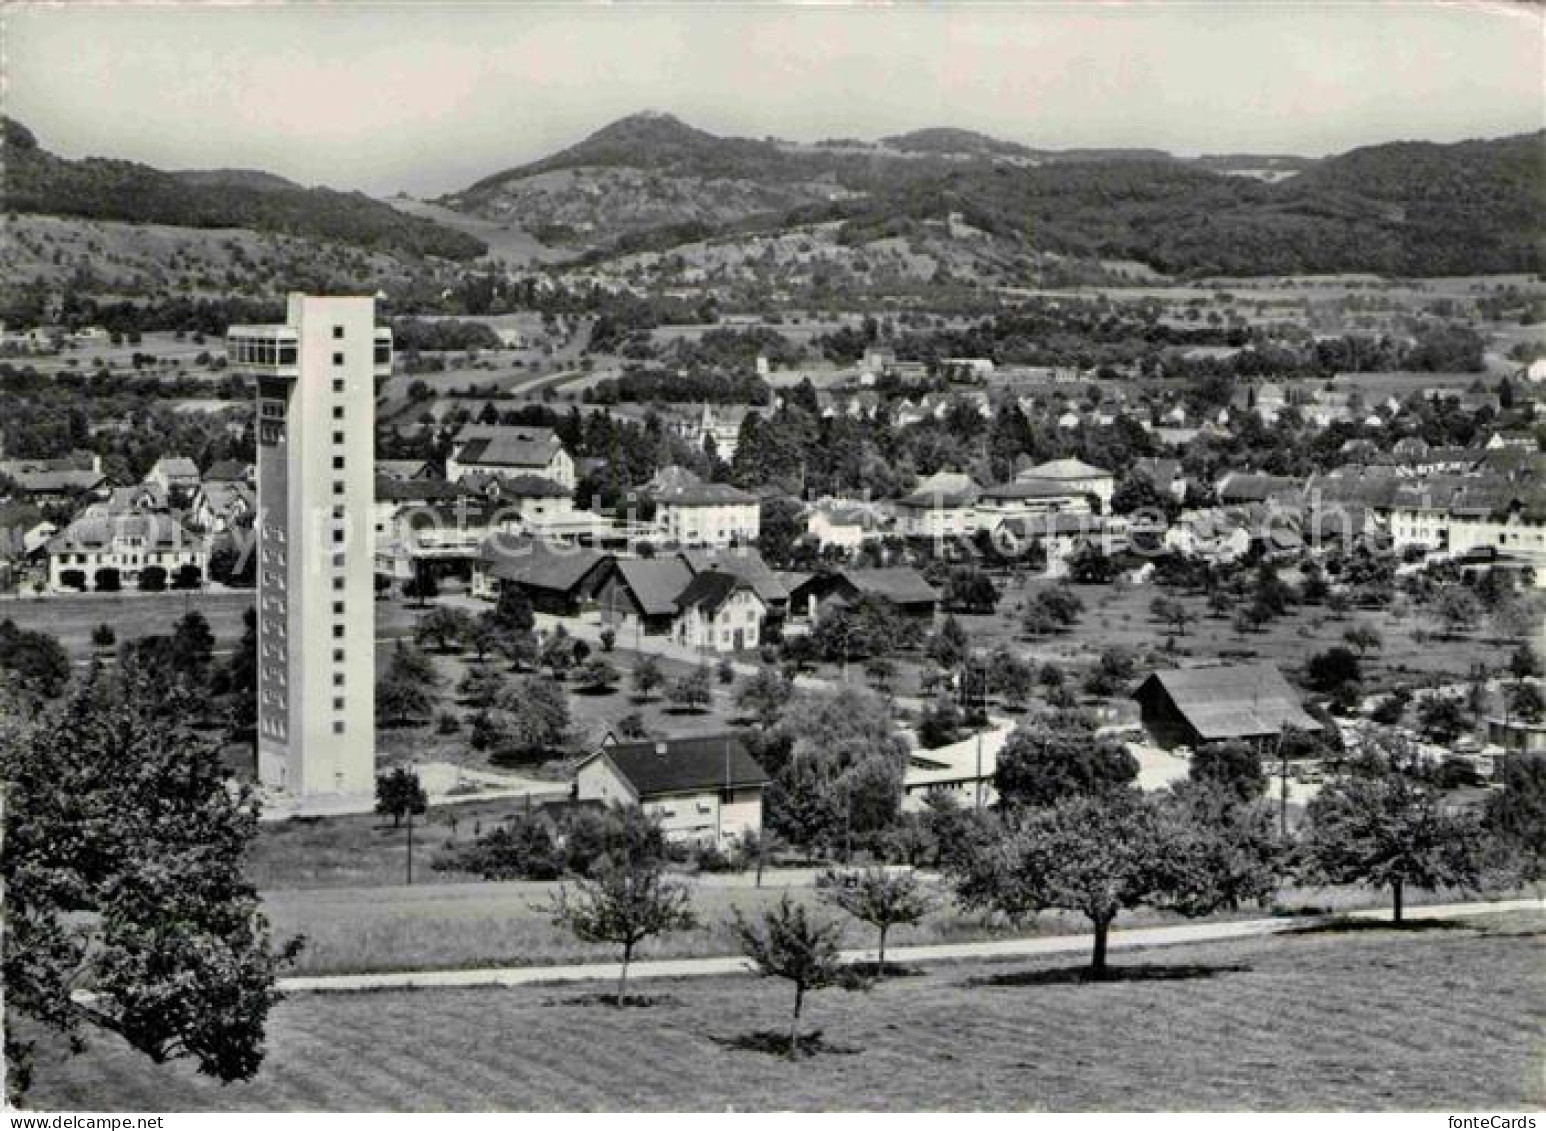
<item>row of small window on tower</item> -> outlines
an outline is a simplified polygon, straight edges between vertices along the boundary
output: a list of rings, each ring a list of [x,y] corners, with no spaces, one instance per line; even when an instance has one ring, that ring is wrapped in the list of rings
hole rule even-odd
[[[344,734],[345,722],[342,716],[345,706],[343,695],[345,677],[342,667],[345,653],[340,645],[345,635],[343,592],[345,588],[345,551],[341,549],[332,557],[334,572],[332,582],[335,598],[332,604],[333,621],[331,630],[335,645],[333,656],[335,668],[332,674],[333,694],[332,706],[335,716],[332,722],[332,730],[335,735]],[[344,510],[343,504],[334,504],[332,514],[335,524],[332,540],[341,547],[345,541]],[[334,472],[342,472],[345,468],[344,456],[335,452],[331,459]],[[334,377],[331,389],[336,397],[346,392],[343,378]],[[343,405],[335,403],[330,414],[335,422],[342,421],[344,416]],[[345,443],[343,430],[334,430],[331,440],[336,447]],[[333,496],[344,495],[344,481],[336,478],[333,483]],[[334,352],[332,359],[334,367],[344,366],[344,353]],[[333,338],[340,340],[344,338],[344,326],[334,325]]]

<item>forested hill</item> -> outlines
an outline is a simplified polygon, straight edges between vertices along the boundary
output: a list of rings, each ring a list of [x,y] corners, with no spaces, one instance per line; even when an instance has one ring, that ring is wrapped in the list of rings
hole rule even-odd
[[[894,235],[907,223],[961,213],[972,226],[1035,250],[1102,259],[1135,259],[1176,275],[1365,272],[1408,276],[1541,271],[1546,268],[1546,133],[1452,144],[1402,142],[1372,146],[1318,161],[1285,157],[1178,159],[1158,150],[1045,152],[961,130],[927,129],[879,141],[809,146],[774,141],[715,137],[667,115],[645,113],[620,120],[547,159],[488,177],[443,203],[488,218],[550,215],[593,247],[626,249],[647,231],[670,243],[673,219],[695,221],[688,238],[734,233],[736,223],[754,216],[762,228],[845,221],[844,240],[853,244]],[[1272,168],[1285,177],[1275,182],[1220,172],[1235,165]]]
[[[229,171],[186,174],[170,173],[133,162],[96,158],[69,161],[41,149],[32,133],[15,120],[3,119],[4,207],[8,212],[160,224],[191,228],[236,227],[330,241],[378,251],[464,260],[482,256],[487,247],[475,238],[430,221],[408,215],[359,193],[299,187],[267,174]]]

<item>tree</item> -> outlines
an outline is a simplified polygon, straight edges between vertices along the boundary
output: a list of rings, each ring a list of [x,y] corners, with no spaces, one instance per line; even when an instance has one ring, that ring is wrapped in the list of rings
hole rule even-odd
[[[949,670],[957,667],[966,659],[970,649],[970,639],[965,630],[953,615],[946,614],[938,629],[930,639],[926,651],[927,656],[942,668]]]
[[[1179,635],[1185,635],[1187,625],[1193,622],[1195,618],[1183,601],[1162,596],[1156,596],[1150,604],[1150,613],[1156,620],[1173,626]]]
[[[637,946],[651,937],[695,927],[698,921],[691,908],[688,887],[666,880],[658,859],[605,867],[596,878],[579,879],[572,896],[566,884],[552,896],[549,909],[554,925],[569,929],[582,942],[615,944],[623,949],[615,1001],[618,1007],[625,1005],[629,966]]]
[[[761,667],[742,683],[736,694],[736,710],[754,719],[760,728],[769,729],[777,723],[784,708],[793,694],[793,684],[776,670],[770,667]]]
[[[1534,683],[1520,682],[1506,686],[1504,693],[1510,715],[1530,724],[1539,723],[1546,714],[1546,698]]]
[[[567,742],[571,719],[563,687],[551,679],[534,676],[518,678],[505,689],[491,708],[478,714],[474,719],[471,740],[476,749],[526,757],[541,754]]]
[[[527,633],[533,631],[535,624],[534,612],[529,600],[522,589],[516,584],[503,582],[500,586],[496,603],[492,615],[496,623],[507,631],[518,633]]]
[[[1502,788],[1488,795],[1484,824],[1491,835],[1516,857],[1520,877],[1527,882],[1539,882],[1546,873],[1546,753],[1519,753],[1504,761]]]
[[[376,798],[375,811],[379,814],[392,816],[395,828],[399,827],[403,818],[423,814],[427,811],[428,799],[418,776],[413,770],[403,767],[396,767],[389,773],[377,775],[375,785]]]
[[[1069,586],[1060,584],[1037,594],[1027,605],[1023,626],[1028,635],[1040,636],[1072,626],[1084,611],[1084,602]]]
[[[1240,853],[1236,837],[1220,833],[1221,826],[1198,818],[1193,807],[1172,796],[1145,794],[1135,788],[1123,787],[1065,796],[1051,805],[1025,810],[1009,818],[1001,835],[976,842],[950,866],[958,898],[965,908],[996,909],[1016,919],[1049,908],[1083,913],[1095,927],[1091,971],[1097,979],[1107,975],[1107,942],[1111,923],[1121,911],[1145,905],[1194,917],[1263,897],[1273,889],[1273,871],[1260,852]]]
[[[1481,613],[1480,603],[1471,591],[1458,585],[1450,584],[1438,590],[1430,605],[1429,612],[1443,634],[1452,635],[1457,634],[1471,627],[1479,620]]]
[[[1112,492],[1111,509],[1113,514],[1126,515],[1141,512],[1158,517],[1169,517],[1177,507],[1177,501],[1173,496],[1159,490],[1150,476],[1141,472],[1133,472]]]
[[[712,699],[712,686],[708,669],[702,666],[691,669],[672,682],[668,691],[668,697],[673,704],[686,711],[699,712],[706,710]]]
[[[1132,755],[1115,739],[1098,735],[1094,721],[1082,713],[1066,711],[1024,721],[1010,736],[998,753],[994,781],[1000,807],[1009,809],[1050,805],[1065,797],[1098,792],[1130,783],[1138,777],[1139,765]]]
[[[1370,625],[1359,624],[1347,629],[1343,634],[1343,640],[1352,648],[1356,650],[1359,658],[1365,657],[1368,653],[1382,651],[1383,639],[1380,633]]]
[[[604,659],[597,658],[586,663],[579,672],[579,682],[582,689],[598,692],[610,692],[619,678],[616,668]]]
[[[830,870],[818,877],[817,886],[820,897],[855,918],[876,928],[878,932],[877,976],[885,977],[885,951],[887,935],[893,927],[916,925],[934,909],[935,902],[922,887],[915,872],[911,870],[889,870],[883,867],[874,867],[863,870],[847,871]]]
[[[114,630],[109,624],[101,623],[92,632],[91,639],[93,646],[100,649],[110,649],[116,644],[116,635]]]
[[[796,542],[806,533],[804,509],[797,500],[781,496],[771,496],[761,501],[758,547],[761,556],[770,564],[778,568],[786,567]]]
[[[400,640],[396,644],[387,669],[376,685],[376,713],[378,722],[388,726],[427,720],[433,712],[435,688],[440,684],[440,678],[428,656]]]
[[[121,575],[118,569],[110,567],[96,569],[94,576],[95,589],[100,592],[118,592],[121,588]]]
[[[1480,875],[1479,826],[1474,816],[1451,813],[1442,806],[1440,794],[1387,761],[1373,757],[1355,767],[1355,772],[1327,783],[1307,806],[1300,848],[1302,874],[1313,882],[1352,883],[1392,890],[1394,922],[1402,922],[1404,892],[1407,887],[1434,888],[1449,886],[1476,888]]]
[[[1539,656],[1529,644],[1525,643],[1518,646],[1510,656],[1509,671],[1516,681],[1522,681],[1528,678],[1541,676],[1542,666]]]
[[[437,597],[439,593],[439,588],[432,564],[422,560],[415,560],[413,576],[404,583],[403,588],[404,595],[417,601],[421,608],[426,607],[429,601]]]
[[[486,666],[470,666],[457,687],[457,694],[477,711],[487,710],[497,699],[505,687],[505,679],[501,673],[494,668]]]
[[[207,619],[198,610],[190,610],[176,623],[172,638],[171,660],[174,674],[188,682],[191,687],[200,688],[208,684],[215,640]]]
[[[1197,749],[1190,760],[1187,774],[1190,781],[1217,787],[1241,802],[1250,802],[1261,798],[1266,792],[1268,783],[1258,750],[1250,744],[1240,741],[1206,743]]]
[[[640,701],[647,701],[652,695],[665,681],[665,677],[657,661],[652,656],[645,656],[634,669],[631,682]]]
[[[191,1057],[201,1072],[225,1081],[252,1077],[262,1062],[267,1015],[279,998],[275,977],[300,949],[298,940],[274,948],[256,891],[243,874],[243,858],[257,831],[257,802],[251,787],[234,785],[221,763],[219,744],[192,729],[190,692],[158,688],[137,671],[90,676],[66,702],[29,715],[0,711],[0,775],[6,782],[5,845],[0,867],[6,894],[5,996],[8,1079],[14,1098],[27,1088],[31,1050],[14,1023],[20,1014],[76,1037],[83,1022],[112,1031],[155,1062]],[[75,994],[82,984],[92,987],[89,999]]]
[[[166,589],[168,576],[165,567],[153,565],[143,567],[140,572],[138,580],[138,588],[145,592],[160,592]]]
[[[966,613],[991,614],[999,603],[1000,591],[985,571],[974,567],[951,569],[946,578],[941,601],[945,608]]]
[[[448,607],[437,607],[420,617],[415,627],[415,641],[421,647],[445,653],[455,650],[472,634],[473,619],[464,610]]]
[[[733,929],[741,949],[760,976],[780,978],[794,983],[795,995],[788,1041],[788,1054],[792,1060],[798,1055],[799,1023],[806,994],[836,984],[843,966],[838,946],[839,929],[836,923],[816,921],[802,905],[793,904],[786,893],[775,907],[767,910],[755,921],[748,920],[738,908],[733,909]]]
[[[1359,660],[1347,647],[1335,646],[1327,650],[1312,656],[1306,664],[1305,683],[1313,690],[1322,694],[1335,696],[1347,685],[1357,686],[1361,681],[1362,675]]]
[[[1110,583],[1118,572],[1116,563],[1109,557],[1093,542],[1086,542],[1068,558],[1068,576],[1075,584],[1090,585],[1098,585]]]
[[[1005,707],[1012,710],[1023,710],[1031,695],[1035,674],[1031,664],[1007,647],[1000,647],[989,657],[987,669],[988,687],[993,694],[997,695]]]
[[[1423,696],[1418,703],[1417,712],[1419,727],[1424,736],[1435,742],[1446,745],[1452,743],[1467,729],[1468,721],[1461,703],[1452,696],[1438,693],[1432,693]]]

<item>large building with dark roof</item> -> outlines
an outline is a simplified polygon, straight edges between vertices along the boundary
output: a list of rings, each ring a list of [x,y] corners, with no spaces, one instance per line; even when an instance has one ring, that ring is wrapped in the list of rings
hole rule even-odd
[[[1165,748],[1235,740],[1255,741],[1274,738],[1287,728],[1318,732],[1323,726],[1303,709],[1297,694],[1273,664],[1252,664],[1155,671],[1132,693],[1141,710],[1142,724],[1156,743]]]
[[[484,472],[510,476],[525,474],[546,478],[572,491],[576,483],[573,460],[554,431],[547,427],[469,424],[457,436],[452,454],[447,461],[447,478],[456,481],[473,472]]]

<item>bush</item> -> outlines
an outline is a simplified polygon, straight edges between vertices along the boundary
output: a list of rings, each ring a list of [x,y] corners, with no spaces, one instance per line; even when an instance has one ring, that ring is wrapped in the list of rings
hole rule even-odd
[[[96,571],[94,577],[96,590],[100,592],[118,592],[121,588],[121,576],[118,568],[104,567]]]
[[[158,565],[151,565],[143,568],[139,574],[138,587],[142,592],[160,592],[166,589],[168,576],[166,569]]]

